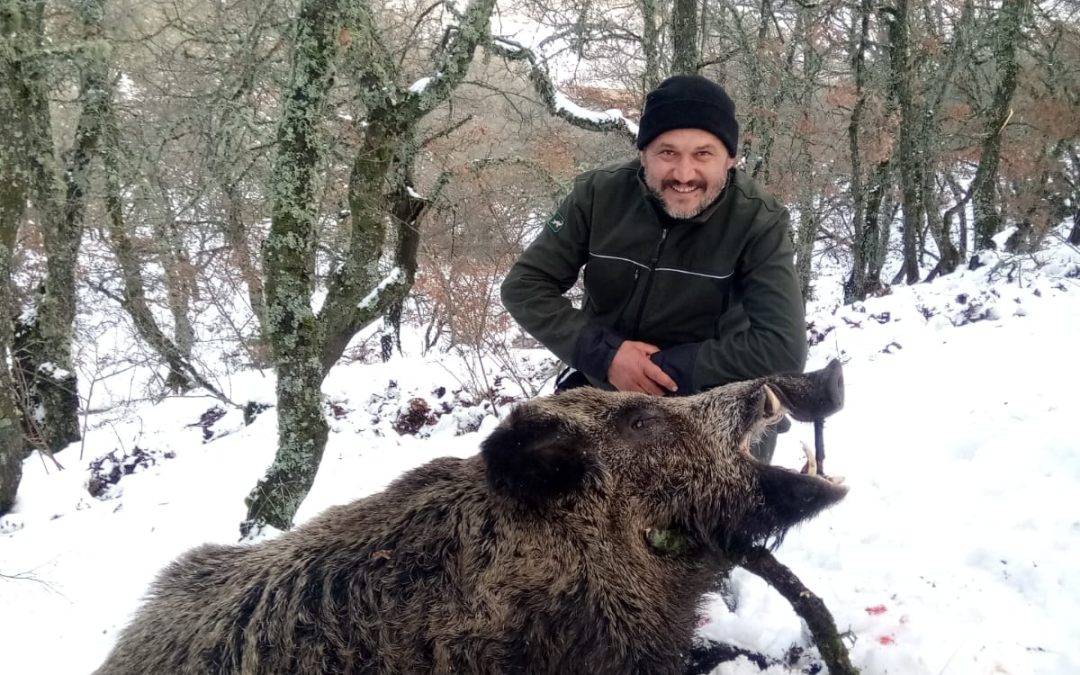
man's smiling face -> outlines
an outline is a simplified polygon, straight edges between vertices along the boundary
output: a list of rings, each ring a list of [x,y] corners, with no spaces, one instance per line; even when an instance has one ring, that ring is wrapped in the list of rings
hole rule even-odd
[[[707,131],[692,128],[670,130],[656,137],[640,154],[647,186],[661,201],[667,214],[675,219],[689,219],[699,214],[715,201],[725,186],[728,173],[735,162],[720,139]]]

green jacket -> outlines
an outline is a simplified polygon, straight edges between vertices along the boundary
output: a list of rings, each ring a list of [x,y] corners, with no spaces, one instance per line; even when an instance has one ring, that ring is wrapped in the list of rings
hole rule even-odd
[[[571,193],[513,266],[500,289],[504,305],[521,326],[566,363],[583,372],[594,386],[611,388],[606,375],[617,348],[626,338],[648,342],[662,348],[652,359],[677,382],[680,394],[694,393],[723,384],[782,372],[802,372],[807,348],[802,300],[794,266],[788,212],[743,171],[733,170],[719,200],[690,221],[670,219],[646,186],[638,159],[627,163],[593,170],[578,177]],[[580,311],[563,295],[575,284],[583,265],[586,296]]]

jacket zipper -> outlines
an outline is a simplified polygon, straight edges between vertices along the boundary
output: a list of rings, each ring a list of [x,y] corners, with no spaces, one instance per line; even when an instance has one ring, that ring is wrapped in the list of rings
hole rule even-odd
[[[632,339],[637,339],[638,333],[643,316],[645,307],[653,282],[655,270],[658,264],[663,247],[669,232],[669,228],[665,226],[662,230],[661,236],[649,265],[649,273],[643,293],[642,297],[639,303],[637,313],[631,334]]]

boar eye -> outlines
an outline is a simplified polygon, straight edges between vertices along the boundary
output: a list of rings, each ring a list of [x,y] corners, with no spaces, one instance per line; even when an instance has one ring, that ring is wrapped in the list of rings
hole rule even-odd
[[[658,415],[653,411],[637,411],[631,416],[629,425],[631,429],[639,431],[653,425],[658,419]]]
[[[646,432],[660,422],[662,417],[662,411],[649,406],[645,405],[640,407],[629,407],[620,411],[617,417],[617,427],[622,433],[640,434]]]

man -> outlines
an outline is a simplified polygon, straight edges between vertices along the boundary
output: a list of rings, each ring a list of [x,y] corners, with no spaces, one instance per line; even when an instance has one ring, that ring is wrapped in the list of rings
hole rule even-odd
[[[674,76],[648,94],[637,137],[638,159],[585,173],[576,179],[572,192],[512,268],[502,286],[502,302],[520,325],[571,367],[559,379],[557,390],[583,385],[660,395],[687,395],[727,383],[782,372],[802,372],[806,357],[804,312],[793,260],[788,211],[745,173],[734,168],[738,137],[733,101],[720,86],[701,76]],[[586,298],[580,311],[564,297],[584,266]],[[771,461],[775,433],[754,449],[760,460]]]

